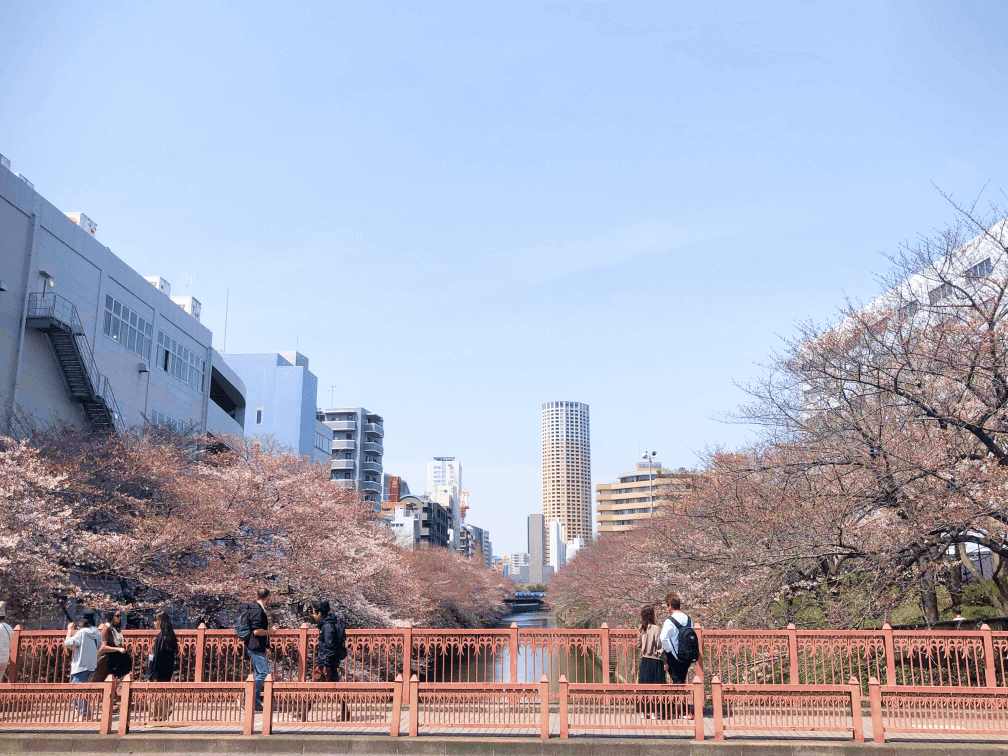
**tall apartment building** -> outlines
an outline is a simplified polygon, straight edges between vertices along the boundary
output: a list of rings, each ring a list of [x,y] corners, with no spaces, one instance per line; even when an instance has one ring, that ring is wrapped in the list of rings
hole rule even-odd
[[[638,462],[634,470],[620,476],[614,483],[601,483],[596,486],[596,514],[599,533],[624,531],[651,517],[652,513],[658,510],[659,502],[683,495],[696,484],[697,473],[680,469],[675,471],[664,470],[658,462]]]
[[[198,433],[241,433],[245,388],[212,347],[212,334],[190,310],[172,300],[168,283],[155,287],[97,239],[97,225],[83,213],[63,213],[38,193],[25,177],[11,172],[9,161],[0,158],[0,432],[17,435],[31,431],[26,426],[65,423],[86,429],[121,431],[150,422]]]
[[[520,582],[526,582],[534,584],[543,584],[548,580],[547,573],[552,571],[546,564],[546,534],[543,515],[533,514],[527,517],[527,532],[528,560],[527,577],[525,572],[520,573]]]
[[[318,379],[309,369],[309,359],[299,352],[272,352],[259,354],[229,354],[227,359],[246,386],[245,434],[249,436],[269,436],[298,455],[320,462],[330,461],[332,449],[332,430],[318,419],[316,407]]]
[[[542,404],[542,473],[543,477],[542,500],[543,517],[547,528],[550,522],[560,521],[568,539],[583,538],[587,541],[592,537],[590,438],[589,425],[589,408],[587,404],[567,401],[555,401]],[[547,563],[552,563],[548,544],[545,557]]]
[[[453,457],[436,457],[428,462],[427,479],[427,492],[433,492],[441,486],[454,486],[458,492],[462,492],[461,477],[461,463]]]
[[[361,492],[364,500],[374,502],[377,509],[383,493],[383,444],[384,430],[382,417],[361,407],[353,408],[328,408],[324,410],[325,424],[334,432],[330,478],[351,485]]]

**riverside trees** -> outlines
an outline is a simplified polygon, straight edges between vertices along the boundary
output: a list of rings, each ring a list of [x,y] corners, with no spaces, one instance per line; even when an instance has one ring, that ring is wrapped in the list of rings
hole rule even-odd
[[[734,418],[760,428],[759,442],[732,455],[715,450],[705,457],[700,485],[682,497],[667,497],[663,511],[629,537],[604,538],[592,549],[581,552],[551,588],[551,598],[560,609],[578,618],[580,597],[611,595],[609,611],[625,615],[645,601],[657,602],[666,586],[676,586],[707,623],[755,625],[789,622],[847,627],[880,622],[908,595],[919,596],[924,617],[931,623],[939,618],[935,585],[944,581],[956,601],[960,563],[973,568],[966,550],[989,549],[996,567],[993,581],[981,583],[992,605],[1004,613],[1008,606],[1008,575],[1002,567],[1008,554],[1008,332],[1005,320],[1008,285],[1008,233],[1002,208],[982,217],[974,207],[957,207],[958,223],[902,249],[886,282],[887,293],[866,308],[847,303],[837,324],[823,330],[806,323],[774,359],[762,379],[745,387],[753,400]],[[620,552],[629,554],[615,571],[609,567]]]
[[[144,607],[172,601],[186,606],[192,619],[213,625],[228,622],[238,602],[246,600],[256,585],[266,583],[286,599],[284,609],[291,616],[318,595],[330,597],[353,625],[388,625],[400,620],[443,622],[445,602],[455,608],[449,615],[476,624],[487,623],[503,612],[504,587],[471,562],[452,554],[432,556],[404,553],[354,491],[332,484],[322,467],[247,439],[230,439],[232,450],[214,455],[191,439],[153,427],[137,437],[93,436],[67,428],[27,440],[0,439],[0,498],[5,502],[0,519],[0,588],[12,605],[12,616],[23,616],[62,593],[98,604],[112,602],[112,597],[87,593],[88,578],[115,578],[130,601]],[[435,572],[450,571],[453,582],[445,586]]]

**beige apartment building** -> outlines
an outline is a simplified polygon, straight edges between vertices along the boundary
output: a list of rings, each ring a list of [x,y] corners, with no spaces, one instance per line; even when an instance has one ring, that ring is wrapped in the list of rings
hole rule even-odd
[[[542,499],[544,527],[548,533],[551,522],[560,521],[566,540],[583,539],[584,544],[592,540],[589,410],[588,404],[565,401],[555,401],[542,404],[542,470],[543,480]],[[544,559],[546,564],[552,563],[548,542]]]
[[[648,519],[657,510],[659,498],[680,495],[695,486],[697,474],[683,469],[672,471],[662,469],[659,462],[638,462],[633,471],[620,476],[617,482],[596,484],[596,514],[599,533],[627,531],[641,521]]]

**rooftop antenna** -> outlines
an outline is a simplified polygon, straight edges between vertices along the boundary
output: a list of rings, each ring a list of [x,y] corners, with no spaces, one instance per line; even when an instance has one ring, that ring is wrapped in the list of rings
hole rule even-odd
[[[229,287],[226,293],[226,307],[225,316],[224,337],[224,341],[223,345],[222,354],[226,354],[226,344],[227,326],[228,314],[229,292]]]
[[[336,385],[330,385],[331,393],[331,406],[334,406],[334,390]]]

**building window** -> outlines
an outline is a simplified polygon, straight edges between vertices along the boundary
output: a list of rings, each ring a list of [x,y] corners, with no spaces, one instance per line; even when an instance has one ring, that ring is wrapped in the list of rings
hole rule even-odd
[[[315,437],[315,447],[327,454],[331,453],[331,440],[327,438],[322,434],[316,432]]]
[[[163,370],[189,386],[202,393],[205,385],[205,361],[194,352],[183,346],[163,332],[159,331],[158,340],[157,365]]]
[[[263,408],[259,407],[256,411],[256,424],[262,424]]]
[[[990,258],[987,259],[973,266],[973,267],[966,271],[965,276],[968,278],[982,278],[991,274],[992,270],[992,266]]]
[[[151,412],[150,420],[154,425],[168,427],[180,433],[185,433],[185,426],[183,422],[165,414],[153,408]]]
[[[953,293],[953,287],[948,283],[944,283],[929,292],[929,301],[931,305],[933,305]]]
[[[151,323],[112,297],[107,294],[105,304],[104,322],[103,331],[104,335],[118,342],[138,355],[149,361],[153,328]]]

